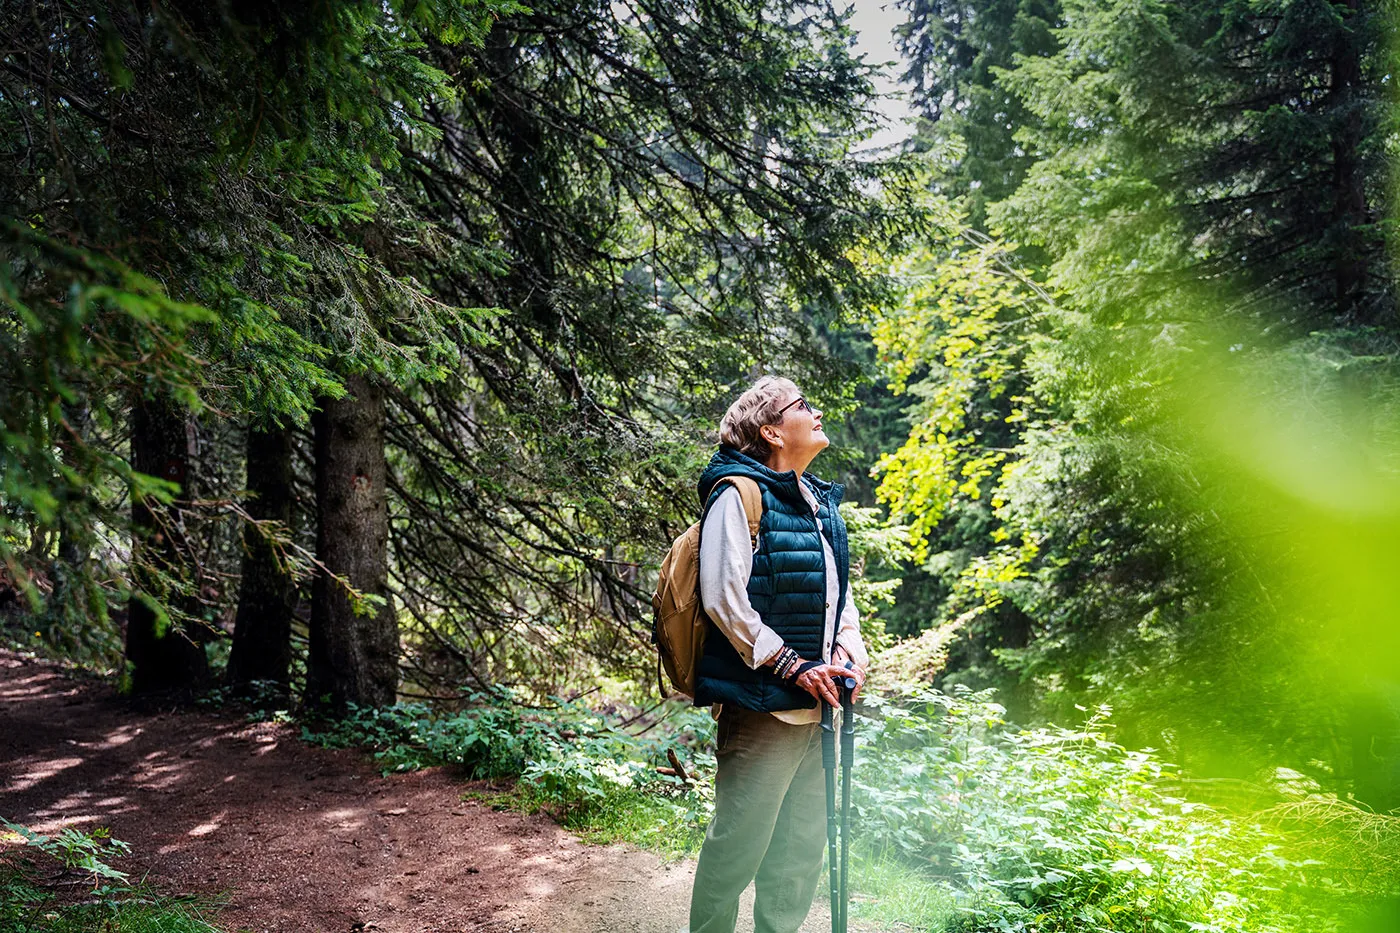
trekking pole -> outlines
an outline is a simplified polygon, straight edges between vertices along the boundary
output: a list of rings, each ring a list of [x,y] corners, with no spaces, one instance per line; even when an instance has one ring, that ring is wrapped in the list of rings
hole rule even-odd
[[[831,901],[832,933],[840,933],[837,902],[839,890],[837,840],[836,787],[836,739],[833,722],[833,707],[822,701],[821,727],[822,731],[822,754],[825,777],[829,878]]]
[[[854,748],[853,693],[856,686],[855,678],[846,677],[840,693],[842,706],[840,759],[842,771],[842,783],[840,841],[840,924],[839,933],[847,933],[848,910],[850,811],[852,788],[852,775]]]

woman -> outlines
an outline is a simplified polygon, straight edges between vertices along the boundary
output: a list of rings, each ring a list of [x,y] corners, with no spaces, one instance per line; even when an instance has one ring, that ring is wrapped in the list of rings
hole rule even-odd
[[[809,404],[790,380],[765,377],[740,396],[721,420],[720,447],[699,481],[699,495],[705,510],[701,531],[700,590],[706,614],[715,625],[699,662],[695,702],[718,704],[715,810],[699,859],[690,909],[690,933],[733,933],[741,893],[752,880],[756,888],[754,915],[756,933],[795,933],[807,915],[820,878],[825,832],[825,809],[820,736],[821,703],[840,703],[833,677],[852,674],[863,687],[867,658],[850,592],[846,529],[837,509],[844,488],[805,473],[812,460],[829,445],[818,410]],[[753,549],[740,494],[730,483],[715,485],[727,475],[743,475],[758,482],[764,505],[757,550]]]

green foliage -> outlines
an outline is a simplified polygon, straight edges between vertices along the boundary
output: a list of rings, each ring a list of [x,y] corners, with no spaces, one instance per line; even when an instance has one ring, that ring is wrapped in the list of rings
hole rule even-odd
[[[713,811],[713,753],[693,748],[685,765],[691,783],[658,774],[656,768],[666,766],[665,747],[675,743],[668,732],[645,742],[606,727],[599,721],[594,731],[571,740],[551,742],[546,754],[526,767],[518,793],[531,805],[550,809],[563,825],[578,832],[585,840],[605,843],[628,842],[677,856],[697,853]]]
[[[962,634],[952,645],[951,675],[979,686],[998,684],[1014,699],[996,652],[1025,646],[1026,617],[1017,593],[1024,588],[1025,563],[1039,553],[1037,537],[1020,533],[1006,521],[1006,489],[1018,466],[1021,442],[1055,423],[1038,385],[1041,340],[1052,302],[1005,245],[976,233],[952,215],[944,238],[890,265],[902,286],[898,301],[870,310],[870,331],[890,386],[898,397],[908,397],[909,431],[875,465],[877,499],[889,505],[891,518],[907,529],[908,543],[921,563],[919,574],[905,574],[914,586],[899,592],[900,634],[913,636],[957,622]]]
[[[1061,24],[1060,0],[899,0],[908,17],[895,34],[909,64],[904,77],[912,87],[914,101],[923,118],[912,144],[944,155],[950,162],[938,186],[966,203],[972,226],[985,230],[987,205],[996,203],[1015,191],[1041,153],[1020,143],[1020,135],[1038,116],[998,78],[1002,70],[1012,65],[1017,56],[1040,57],[1052,55],[1060,44],[1054,28]]]
[[[961,192],[973,227],[984,209],[991,243],[964,231],[890,264],[907,272],[906,299],[870,311],[891,386],[910,394],[911,431],[881,462],[879,496],[911,531],[924,563],[919,574],[920,629],[961,625],[940,684],[996,685],[1018,716],[1064,721],[1075,705],[1111,701],[1132,744],[1160,745],[1197,775],[1258,776],[1282,764],[1388,809],[1400,798],[1374,748],[1393,728],[1393,642],[1357,607],[1390,597],[1389,574],[1366,556],[1392,547],[1391,506],[1371,468],[1393,476],[1395,405],[1393,187],[1386,159],[1397,103],[1393,74],[1393,3],[1082,0],[1061,4],[911,2],[908,36],[927,109],[977,156],[935,165],[935,190]],[[1365,644],[1377,665],[1361,664],[1341,646]],[[1340,485],[1373,493],[1338,497]]]
[[[1036,116],[1016,130],[1019,145],[1040,158],[1014,193],[988,211],[992,223],[1014,240],[1043,247],[1051,259],[1050,280],[1108,323],[1144,323],[1155,306],[1186,282],[1206,282],[1218,301],[1242,300],[1229,312],[1314,327],[1369,322],[1394,307],[1390,273],[1384,270],[1390,196],[1384,152],[1396,96],[1389,77],[1394,8],[1389,4],[1224,0],[1165,3],[1145,0],[1082,0],[1065,4],[1055,55],[1017,55],[1012,65],[998,71],[998,83]]]
[[[1254,818],[1213,809],[1179,795],[1179,775],[1149,752],[1131,752],[1108,739],[1102,711],[1077,729],[1047,728],[1019,731],[1005,725],[1002,708],[983,694],[948,694],[918,690],[878,703],[884,719],[861,728],[857,755],[858,833],[877,853],[897,858],[955,886],[960,915],[947,929],[1051,931],[1317,931],[1337,928],[1339,903],[1309,901],[1302,885],[1325,876],[1322,863],[1288,851],[1290,837]]]
[[[345,718],[326,724],[322,732],[306,726],[301,734],[304,740],[327,747],[371,747],[385,774],[442,765],[461,767],[469,777],[490,779],[516,777],[547,747],[546,738],[564,728],[559,720],[524,715],[508,690],[501,690],[469,694],[464,698],[469,707],[460,713],[438,713],[426,704],[401,704],[385,708],[350,707]]]
[[[850,865],[852,901],[850,907],[851,916],[867,919],[896,930],[941,931],[955,928],[960,918],[958,898],[953,886],[892,855],[874,854],[858,840],[852,852]]]
[[[20,838],[25,845],[54,858],[66,869],[88,873],[94,882],[107,881],[126,882],[127,875],[110,867],[107,860],[130,854],[130,845],[112,838],[108,829],[100,828],[91,832],[83,832],[70,828],[63,829],[55,836],[43,835],[0,817],[0,825]]]
[[[212,922],[213,910],[206,904],[187,898],[162,896],[142,885],[128,885],[126,874],[111,867],[108,861],[131,854],[128,844],[112,838],[106,829],[84,832],[68,828],[50,837],[0,818],[0,825],[24,845],[0,856],[0,926],[9,933],[90,933],[95,930],[117,933],[219,933]],[[85,873],[93,886],[89,896],[76,905],[59,897],[49,882],[41,878],[37,863],[25,854],[32,851],[56,862],[64,871]]]
[[[645,790],[623,790],[599,800],[593,806],[570,810],[562,816],[562,825],[578,834],[582,840],[596,844],[624,843],[646,848],[669,857],[693,857],[698,854],[713,812],[713,801],[710,784],[702,784],[687,788],[668,783]]]
[[[1077,703],[1112,701],[1134,743],[1167,745],[1172,756],[1199,774],[1241,776],[1283,765],[1307,773],[1337,792],[1356,790],[1375,803],[1395,799],[1351,721],[1369,715],[1380,735],[1390,728],[1387,695],[1394,644],[1369,621],[1391,591],[1390,575],[1368,556],[1391,547],[1390,497],[1380,476],[1395,468],[1395,349],[1392,337],[1373,329],[1279,339],[1254,330],[1178,322],[1150,341],[1142,329],[1105,329],[1042,292],[1001,252],[993,269],[1014,287],[982,304],[951,283],[892,312],[879,335],[897,349],[890,375],[897,385],[907,378],[930,402],[916,404],[909,442],[885,461],[879,494],[914,528],[946,590],[929,618],[936,629],[960,619],[964,634],[952,645],[942,683],[996,684],[1019,713],[1062,720]],[[1346,645],[1371,644],[1363,674]],[[1340,494],[1334,476],[1345,474],[1353,494]],[[1008,391],[1001,373],[1011,371],[1020,388]],[[1193,310],[1218,306],[1200,292]],[[958,268],[962,256],[950,248],[947,263]]]
[[[528,767],[522,777],[534,798],[557,807],[568,820],[601,833],[612,809],[625,809],[628,803],[641,806],[628,830],[632,835],[679,831],[681,838],[695,844],[702,835],[712,809],[713,755],[703,750],[712,738],[712,724],[704,711],[690,710],[671,717],[657,735],[639,738],[608,726],[604,718],[592,715],[579,724],[586,730],[575,736],[550,742],[546,753]],[[679,747],[691,746],[684,767],[696,786],[689,786],[675,776],[663,777],[655,769],[668,766],[667,750]]]
[[[409,271],[411,257],[470,254],[406,207],[390,180],[405,139],[430,135],[422,109],[453,94],[445,73],[421,59],[422,42],[441,36],[479,45],[497,13],[519,9],[510,2],[340,3],[324,6],[130,4],[95,1],[5,7],[0,27],[11,40],[0,92],[7,104],[0,113],[0,238],[7,260],[0,274],[0,412],[0,556],[5,582],[27,596],[51,647],[111,666],[119,647],[107,608],[132,596],[133,563],[151,563],[131,545],[131,502],[158,503],[193,545],[163,567],[148,566],[140,598],[164,624],[189,617],[226,568],[204,566],[220,535],[206,520],[233,488],[194,488],[222,470],[203,463],[177,484],[137,473],[126,413],[148,404],[169,404],[178,418],[202,413],[270,424],[304,422],[320,398],[339,395],[346,368],[382,372],[402,380],[433,377],[480,335],[484,313],[429,296]],[[393,241],[393,262],[366,244]]]
[[[878,509],[859,506],[852,502],[843,502],[840,509],[847,526],[850,550],[852,595],[860,611],[862,636],[871,652],[879,651],[890,641],[880,614],[880,609],[893,603],[903,580],[897,575],[912,555],[908,542],[908,530],[896,522],[886,520]]]
[[[1023,375],[1024,334],[1041,298],[1009,262],[998,243],[953,242],[941,256],[923,250],[905,259],[897,269],[906,285],[899,304],[880,310],[872,326],[872,337],[888,370],[891,388],[897,395],[912,391],[920,398],[908,411],[914,424],[903,446],[880,459],[872,471],[881,478],[877,496],[891,507],[891,519],[909,522],[909,537],[918,557],[926,557],[928,536],[958,502],[987,499],[1007,460],[1006,438],[1029,418]],[[923,377],[910,385],[916,370]]]
[[[166,480],[137,473],[120,453],[92,439],[126,430],[116,412],[92,400],[114,400],[129,392],[171,391],[190,404],[201,380],[199,360],[183,342],[191,329],[211,319],[207,309],[172,299],[160,284],[115,261],[63,244],[27,226],[8,221],[0,232],[0,242],[9,258],[0,269],[0,363],[7,377],[0,383],[0,568],[32,608],[47,615],[37,627],[51,631],[54,642],[85,660],[103,657],[111,645],[101,637],[85,640],[79,633],[90,619],[105,620],[111,589],[98,583],[103,573],[63,566],[56,591],[44,607],[33,577],[44,570],[37,559],[66,547],[83,554],[95,544],[97,526],[124,527],[118,504],[123,493],[145,500],[168,502],[177,488]],[[54,276],[66,282],[57,296],[43,293]],[[136,372],[128,362],[136,358],[145,361]]]
[[[713,724],[702,710],[672,711],[658,731],[641,738],[612,725],[607,717],[572,703],[536,712],[525,712],[506,689],[466,696],[470,708],[454,713],[435,712],[423,704],[403,704],[381,709],[352,708],[346,717],[319,730],[303,727],[302,739],[327,747],[364,747],[373,749],[386,774],[442,765],[459,768],[468,778],[515,781],[513,789],[501,796],[508,805],[531,811],[545,809],[590,841],[626,841],[678,855],[696,852],[712,811],[713,754],[705,750],[713,737]],[[679,748],[686,749],[688,783],[656,771],[670,765],[667,751]]]

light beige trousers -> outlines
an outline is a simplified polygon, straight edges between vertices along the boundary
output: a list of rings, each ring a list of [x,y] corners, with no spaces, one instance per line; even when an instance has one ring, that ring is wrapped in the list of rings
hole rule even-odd
[[[689,915],[690,933],[734,933],[740,896],[751,881],[755,883],[754,921],[756,933],[796,933],[807,916],[821,875],[826,817],[819,725],[789,725],[768,714],[725,705],[717,725],[717,769],[714,812],[699,858]]]

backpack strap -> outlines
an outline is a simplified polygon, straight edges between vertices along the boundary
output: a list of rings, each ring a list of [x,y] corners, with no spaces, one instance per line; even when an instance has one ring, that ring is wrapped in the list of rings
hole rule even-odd
[[[730,483],[739,491],[748,523],[751,541],[751,550],[756,551],[758,547],[759,533],[763,507],[761,491],[756,481],[748,477],[733,475],[720,478],[719,483]]]

